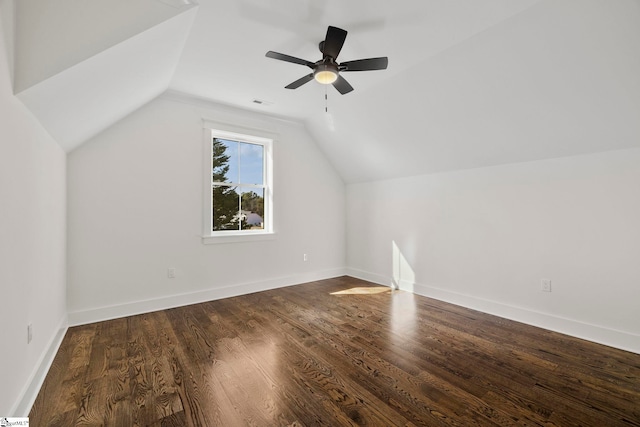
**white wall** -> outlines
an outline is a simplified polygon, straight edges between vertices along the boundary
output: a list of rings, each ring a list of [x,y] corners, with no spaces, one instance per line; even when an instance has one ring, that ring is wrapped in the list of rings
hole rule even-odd
[[[216,298],[343,274],[345,263],[345,186],[301,125],[269,118],[265,116],[188,99],[163,96],[139,110],[68,155],[68,302],[70,323],[75,324]],[[268,241],[206,245],[201,242],[202,229],[203,141],[202,119],[271,131],[280,134],[274,145],[274,185],[276,238]],[[176,268],[177,278],[166,278],[169,267]],[[303,253],[309,254],[309,262],[303,262]]]
[[[396,281],[404,288],[429,296],[640,353],[640,148],[597,154],[357,184],[347,185],[347,261],[351,274],[386,284]],[[542,293],[540,287],[540,278],[552,279],[552,293]]]
[[[56,343],[66,326],[65,280],[65,215],[66,211],[65,168],[65,153],[13,95],[4,31],[0,30],[0,300],[2,304],[0,327],[0,342],[3,346],[0,367],[0,412],[2,416],[25,415],[43,377],[39,368],[47,363],[45,359],[57,348]],[[30,322],[33,326],[33,341],[27,345],[27,326]],[[3,7],[0,11],[3,15],[0,24],[12,20],[4,14],[11,12]]]

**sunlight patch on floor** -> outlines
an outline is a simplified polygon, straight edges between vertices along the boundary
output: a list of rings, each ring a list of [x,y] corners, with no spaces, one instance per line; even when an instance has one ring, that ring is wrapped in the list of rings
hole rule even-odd
[[[350,289],[334,292],[330,295],[361,295],[374,294],[387,293],[392,292],[390,288],[383,287],[379,287],[355,287]]]

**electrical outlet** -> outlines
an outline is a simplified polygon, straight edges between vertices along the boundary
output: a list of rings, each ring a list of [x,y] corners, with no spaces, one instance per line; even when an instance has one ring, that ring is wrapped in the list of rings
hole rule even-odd
[[[167,273],[167,277],[171,279],[175,278],[176,276],[176,269],[174,268],[168,268]]]
[[[306,262],[308,261],[308,254],[304,253],[306,254],[303,254],[303,261]]]
[[[551,292],[551,280],[549,279],[541,279],[541,290],[544,292]]]
[[[27,341],[28,345],[32,340],[33,336],[33,328],[32,324],[28,324],[27,327]]]

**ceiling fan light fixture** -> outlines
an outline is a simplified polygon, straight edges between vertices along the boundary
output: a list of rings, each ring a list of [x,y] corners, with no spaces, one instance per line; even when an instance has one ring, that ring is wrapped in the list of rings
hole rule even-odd
[[[318,65],[314,71],[314,78],[318,83],[323,84],[332,84],[337,80],[338,76],[338,71],[337,67],[333,66],[330,64],[322,64]]]
[[[361,59],[339,63],[337,62],[337,58],[343,46],[347,35],[347,31],[333,26],[329,26],[324,41],[320,42],[319,49],[323,56],[320,61],[314,62],[284,54],[272,51],[268,51],[265,56],[269,58],[301,65],[310,68],[312,72],[285,86],[285,89],[295,89],[314,80],[321,84],[326,85],[332,84],[339,93],[344,95],[354,90],[352,86],[344,78],[341,74],[342,72],[383,70],[387,68],[388,64],[388,57],[382,57]]]

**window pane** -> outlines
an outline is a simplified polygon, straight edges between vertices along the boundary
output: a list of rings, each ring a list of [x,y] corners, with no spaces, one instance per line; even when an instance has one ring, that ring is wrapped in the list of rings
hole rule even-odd
[[[240,195],[236,191],[236,187],[220,186],[213,186],[212,191],[212,231],[227,230],[240,230],[240,221],[241,216],[239,210]]]
[[[243,218],[243,229],[264,229],[264,189],[241,189],[242,191],[241,210]]]
[[[246,184],[263,185],[263,166],[264,148],[262,145],[246,143],[239,143],[240,155],[240,179],[239,183]]]
[[[264,137],[264,145],[261,138],[248,135],[235,134],[227,131],[218,131],[211,129],[211,199],[210,204],[211,214],[205,213],[207,217],[211,216],[211,235],[222,234],[231,235],[235,231],[259,232],[270,231],[271,218],[265,218],[271,211],[271,206],[264,206],[270,202],[265,196],[272,190],[265,186],[271,182],[265,178],[270,177],[270,157],[271,141]]]
[[[214,138],[212,145],[212,182],[226,182],[237,183],[239,178],[238,163],[238,142]]]

